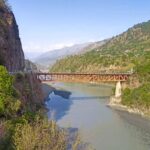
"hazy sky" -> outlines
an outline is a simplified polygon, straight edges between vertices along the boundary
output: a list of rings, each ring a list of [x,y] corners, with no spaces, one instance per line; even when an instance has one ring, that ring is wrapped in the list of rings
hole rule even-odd
[[[22,41],[24,52],[42,52],[61,47],[78,43],[82,43],[91,41],[95,41],[104,39],[120,33],[137,23],[149,20],[150,18],[150,0],[9,0],[10,3],[15,14],[20,31],[20,36]]]

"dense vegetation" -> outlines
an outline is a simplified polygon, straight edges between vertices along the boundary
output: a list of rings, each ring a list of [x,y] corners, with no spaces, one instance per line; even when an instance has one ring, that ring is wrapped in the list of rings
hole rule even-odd
[[[37,84],[33,77],[29,79],[29,75],[21,73],[17,73],[16,75],[10,76],[5,67],[0,66],[0,150],[65,150],[68,148],[74,150],[85,144],[81,142],[80,137],[77,132],[73,134],[75,135],[71,135],[66,129],[62,129],[58,127],[54,121],[48,121],[45,115],[45,108],[39,100],[41,99],[36,98],[34,99],[37,93],[34,88],[38,88]],[[85,149],[88,150],[88,146],[85,145]],[[71,136],[73,138],[68,138]]]
[[[21,102],[20,104],[19,98],[16,93],[16,92],[12,86],[13,80],[14,79],[10,76],[9,75],[6,69],[2,67],[0,67],[0,116],[2,117],[11,118],[15,116],[20,107]]]
[[[46,146],[44,142],[40,144],[39,140],[44,141],[48,140],[48,135],[50,139],[54,137],[52,136],[63,136],[64,133],[60,130],[54,130],[56,129],[56,125],[54,123],[50,122],[43,121],[44,116],[43,116],[41,112],[43,108],[42,109],[42,105],[37,105],[37,103],[33,102],[32,91],[30,88],[31,87],[30,82],[27,81],[27,76],[20,73],[19,73],[14,77],[9,75],[5,67],[1,66],[0,67],[0,148],[1,150],[10,149],[20,149],[18,150],[35,149],[37,145],[39,150],[42,146]],[[30,100],[26,102],[24,102],[25,99],[21,96],[27,96]],[[42,139],[33,137],[38,134],[39,138],[41,135],[43,140]],[[51,135],[49,132],[45,132],[49,130],[55,132]],[[23,88],[24,92],[25,93],[19,93],[22,92],[19,88]],[[55,142],[56,146],[58,146],[57,150],[61,147]],[[58,143],[62,141],[64,143],[63,139],[62,137],[61,141],[57,141]],[[23,146],[23,142],[28,143],[25,147],[25,143]],[[50,145],[55,144],[53,143],[48,143],[50,147]],[[18,88],[15,87],[18,86]]]
[[[91,73],[108,72],[126,72],[130,70],[134,70],[135,76],[130,82],[127,89],[124,90],[123,95],[123,99],[122,103],[128,105],[132,107],[144,108],[149,109],[150,107],[150,100],[149,96],[150,92],[149,88],[150,82],[150,21],[136,25],[125,32],[117,36],[112,38],[103,45],[97,48],[91,49],[91,51],[81,55],[71,56],[64,59],[58,61],[50,70],[52,72],[81,72],[86,73],[93,72]]]

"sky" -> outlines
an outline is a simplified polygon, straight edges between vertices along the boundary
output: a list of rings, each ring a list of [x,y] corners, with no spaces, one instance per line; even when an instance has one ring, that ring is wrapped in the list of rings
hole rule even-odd
[[[55,49],[61,48],[65,46],[70,46],[75,44],[82,43],[98,41],[117,35],[125,31],[130,27],[138,23],[150,20],[150,0],[9,0],[9,2],[15,15],[17,22],[19,26],[20,35],[24,51],[26,55],[36,55],[48,51]]]

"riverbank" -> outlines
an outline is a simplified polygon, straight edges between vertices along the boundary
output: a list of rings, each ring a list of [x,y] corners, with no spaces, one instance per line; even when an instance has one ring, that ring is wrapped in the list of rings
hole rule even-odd
[[[40,85],[42,85],[42,89],[44,97],[44,99],[47,99],[50,93],[52,93],[52,91],[54,91],[56,89],[49,84],[45,82],[44,82]]]
[[[132,108],[128,106],[121,104],[121,97],[119,98],[114,97],[116,96],[111,96],[110,99],[109,103],[106,105],[116,110],[123,111],[125,111],[132,114],[136,114],[142,117],[150,119],[150,110],[146,109],[144,111],[140,109],[134,107]]]

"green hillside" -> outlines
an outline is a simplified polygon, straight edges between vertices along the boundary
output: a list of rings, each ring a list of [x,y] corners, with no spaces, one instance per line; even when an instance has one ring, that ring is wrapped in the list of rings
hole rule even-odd
[[[50,71],[53,72],[93,72],[97,73],[102,71],[100,70],[111,70],[109,69],[116,70],[128,70],[133,67],[137,66],[137,64],[148,56],[150,52],[150,21],[144,23],[136,25],[132,28],[128,29],[126,33],[125,31],[124,33],[110,39],[107,43],[102,46],[96,48],[91,51],[81,55],[77,55],[68,57],[64,59],[59,60],[51,69]]]
[[[123,103],[127,105],[139,107],[138,106],[145,108],[146,107],[150,107],[150,89],[149,91],[150,83],[150,21],[140,24],[138,24],[129,29],[125,32],[117,36],[112,38],[103,45],[91,50],[91,51],[81,55],[71,56],[64,59],[58,61],[50,70],[52,72],[73,72],[94,73],[98,73],[103,71],[108,72],[112,71],[125,72],[133,69],[137,77],[128,85],[129,89],[125,89],[123,95]]]

